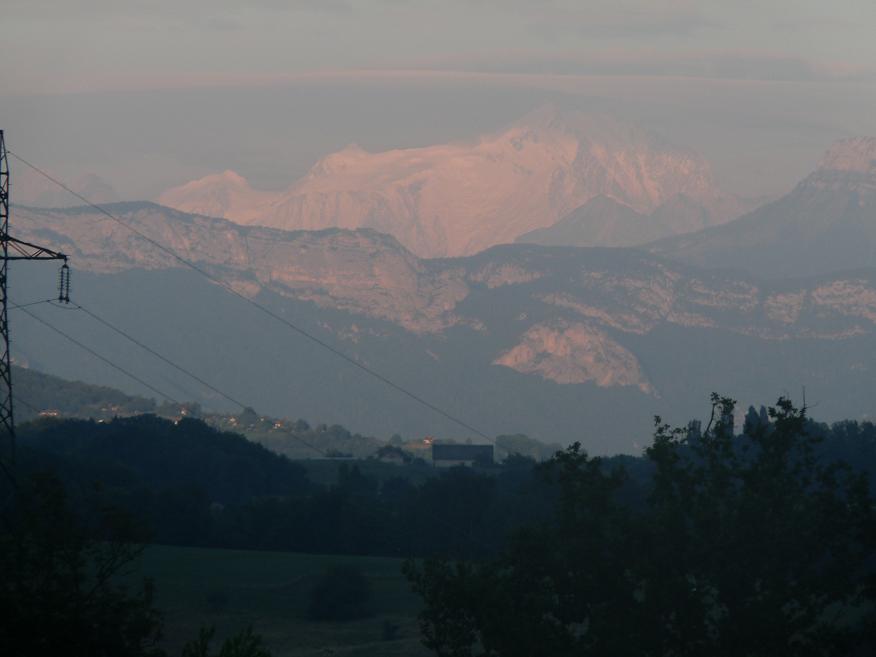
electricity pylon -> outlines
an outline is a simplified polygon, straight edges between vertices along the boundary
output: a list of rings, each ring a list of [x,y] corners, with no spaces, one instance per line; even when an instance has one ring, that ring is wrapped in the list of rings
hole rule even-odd
[[[9,475],[15,460],[15,431],[9,331],[8,318],[8,294],[7,287],[9,262],[16,260],[63,260],[59,291],[59,301],[69,302],[69,269],[66,262],[68,257],[62,253],[43,247],[16,239],[9,235],[9,207],[10,175],[3,130],[0,130],[0,242],[2,242],[2,258],[0,258],[0,297],[2,304],[0,311],[0,352],[0,438],[0,461]]]

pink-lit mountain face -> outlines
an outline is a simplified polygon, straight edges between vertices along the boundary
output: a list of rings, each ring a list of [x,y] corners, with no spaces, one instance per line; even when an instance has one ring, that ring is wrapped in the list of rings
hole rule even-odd
[[[233,171],[227,170],[221,173],[209,175],[166,191],[161,196],[161,203],[166,206],[200,215],[232,219],[243,224],[255,223],[259,216],[274,198],[270,192],[263,192],[253,189],[245,178]]]
[[[563,111],[550,106],[537,110],[502,131],[476,140],[374,153],[352,146],[321,159],[308,174],[281,193],[255,191],[244,178],[229,171],[173,188],[160,196],[160,203],[187,212],[227,218],[242,224],[255,224],[288,230],[369,227],[392,235],[421,258],[469,255],[498,244],[509,243],[529,232],[551,226],[596,197],[603,196],[643,216],[641,221],[654,223],[650,214],[678,203],[697,206],[699,219],[692,226],[688,215],[680,214],[678,222],[660,220],[657,231],[645,230],[652,239],[721,223],[741,213],[738,202],[717,190],[707,162],[691,152],[668,145],[640,129],[610,117]],[[602,246],[598,224],[587,243]]]

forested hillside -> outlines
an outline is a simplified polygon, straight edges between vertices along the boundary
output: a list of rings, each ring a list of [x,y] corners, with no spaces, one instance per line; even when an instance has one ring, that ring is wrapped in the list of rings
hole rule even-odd
[[[16,409],[17,420],[25,421],[35,418],[42,412],[48,415],[54,416],[108,419],[118,415],[130,415],[155,412],[157,406],[154,400],[126,394],[114,388],[67,380],[28,368],[12,366],[12,376],[15,386],[15,397],[21,402]]]
[[[532,458],[511,455],[503,463],[485,468],[438,470],[420,460],[409,465],[381,465],[379,476],[370,476],[373,460],[324,461],[318,473],[329,467],[334,473],[315,482],[309,478],[306,462],[292,462],[235,433],[217,431],[199,420],[185,419],[177,422],[145,415],[106,422],[44,420],[21,428],[21,466],[26,470],[55,469],[82,504],[96,494],[127,509],[149,527],[153,541],[170,544],[390,556],[423,556],[433,554],[472,556],[495,552],[513,529],[549,515],[555,493]],[[870,423],[844,422],[831,426],[809,422],[806,431],[823,438],[814,453],[825,464],[841,458],[876,482],[876,426]],[[596,460],[607,471],[620,467],[627,474],[620,495],[632,505],[642,505],[650,485],[651,465],[647,458],[623,456]],[[747,430],[765,414],[750,409]]]

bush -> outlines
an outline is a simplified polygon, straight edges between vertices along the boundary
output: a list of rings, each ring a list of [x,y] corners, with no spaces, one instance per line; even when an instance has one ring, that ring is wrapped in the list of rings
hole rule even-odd
[[[215,634],[215,627],[206,628],[202,627],[198,638],[185,644],[182,651],[182,657],[271,657],[271,652],[265,647],[262,637],[253,632],[252,627],[248,627],[223,642],[218,653],[210,653],[210,647]]]
[[[319,577],[311,591],[308,614],[311,619],[321,621],[347,621],[369,616],[371,612],[371,603],[373,595],[371,583],[358,568],[351,566],[339,566],[326,571]]]

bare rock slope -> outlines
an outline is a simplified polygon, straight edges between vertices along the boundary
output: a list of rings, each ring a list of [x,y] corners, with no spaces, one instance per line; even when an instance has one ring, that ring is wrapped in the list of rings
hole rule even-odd
[[[741,213],[740,203],[718,190],[707,162],[692,152],[665,144],[653,135],[608,116],[593,115],[546,106],[499,132],[471,141],[370,153],[354,145],[323,158],[301,179],[282,192],[273,194],[255,190],[234,172],[221,173],[168,190],[158,200],[163,204],[184,211],[227,218],[245,224],[256,224],[289,230],[369,227],[395,236],[407,249],[422,257],[468,256],[497,244],[511,243],[522,235],[551,225],[600,195],[610,199],[636,213],[648,215],[681,199],[701,209],[691,226],[690,213],[672,212],[655,231],[644,230],[653,239],[721,223]],[[598,238],[599,226],[588,244],[608,246],[611,242]]]
[[[237,292],[253,298],[265,292],[355,317],[385,321],[417,336],[445,336],[454,328],[487,336],[492,363],[562,384],[591,383],[601,387],[634,387],[647,394],[660,394],[640,362],[634,343],[642,336],[673,327],[747,336],[766,341],[801,339],[835,340],[876,333],[876,290],[869,275],[838,275],[819,280],[766,284],[747,276],[713,274],[672,263],[636,250],[551,248],[529,245],[499,246],[471,257],[431,260],[418,258],[390,236],[368,229],[289,232],[255,226],[245,227],[220,219],[189,215],[150,204],[119,204],[112,209],[128,224],[229,283]],[[179,262],[91,209],[61,211],[20,209],[22,237],[46,243],[69,254],[76,268],[106,274],[134,269],[163,270],[182,267]],[[357,331],[350,326],[340,335],[345,340]]]

